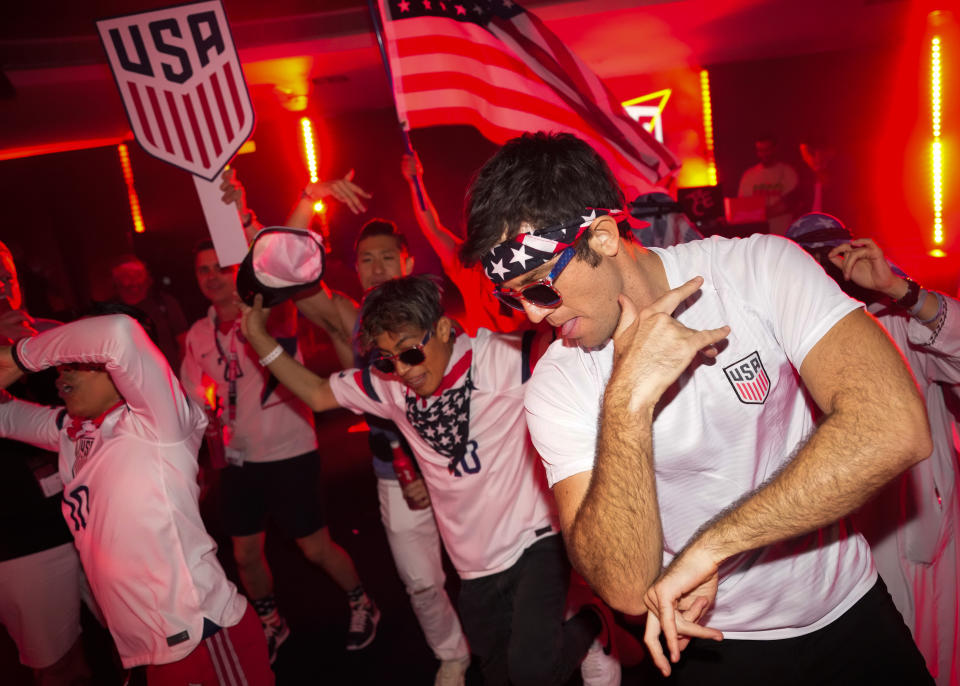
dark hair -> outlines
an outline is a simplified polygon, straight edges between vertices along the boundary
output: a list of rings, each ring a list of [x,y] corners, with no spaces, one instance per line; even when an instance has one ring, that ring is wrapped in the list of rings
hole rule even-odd
[[[209,250],[216,250],[212,239],[202,239],[196,243],[193,249],[192,253],[195,260],[198,254],[201,252]]]
[[[397,244],[398,249],[404,252],[409,252],[408,243],[405,235],[399,232],[395,223],[389,220],[379,218],[375,218],[368,221],[362,226],[354,244],[355,253],[357,252],[361,241],[373,236],[389,236],[393,237]]]
[[[140,264],[146,271],[150,272],[143,260],[131,253],[125,253],[114,258],[111,262],[111,272],[123,265],[131,263]]]
[[[91,317],[115,314],[121,314],[129,316],[138,322],[148,335],[155,345],[159,345],[156,327],[151,317],[138,307],[129,305],[119,301],[110,300],[108,301],[95,301],[84,312],[81,317]]]
[[[460,250],[460,257],[467,264],[472,264],[501,241],[517,236],[523,223],[537,230],[568,221],[583,212],[586,207],[622,209],[625,203],[624,196],[608,165],[597,152],[586,143],[571,134],[538,132],[524,134],[507,142],[479,171],[468,192],[466,215],[467,237]],[[577,246],[577,257],[594,265],[599,263],[599,257],[588,246],[586,233]]]
[[[443,314],[442,301],[442,288],[433,277],[420,275],[401,277],[384,282],[367,293],[361,306],[358,336],[361,347],[366,351],[374,347],[377,337],[386,332],[396,333],[407,326],[426,330],[432,327]]]
[[[764,142],[768,142],[776,146],[778,145],[778,141],[775,136],[768,132],[764,132],[754,138],[754,143]]]

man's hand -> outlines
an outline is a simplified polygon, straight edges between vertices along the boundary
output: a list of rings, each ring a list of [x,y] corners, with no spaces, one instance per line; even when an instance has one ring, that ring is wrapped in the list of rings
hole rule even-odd
[[[430,508],[430,496],[424,481],[422,477],[403,486],[402,487],[403,496],[408,506],[412,510],[420,510]]]
[[[248,211],[245,198],[245,192],[243,186],[236,177],[236,173],[234,168],[228,167],[221,173],[221,183],[220,188],[223,192],[222,201],[226,204],[235,203],[239,212],[243,217]]]
[[[311,183],[305,188],[304,193],[311,200],[319,200],[331,196],[345,205],[355,214],[359,214],[367,209],[362,200],[369,199],[373,196],[354,183],[353,184],[354,172],[352,168],[345,176],[339,179]]]
[[[38,332],[32,327],[33,319],[24,310],[11,310],[0,315],[0,342],[5,339],[9,342],[13,342],[22,337],[35,335]]]
[[[11,346],[0,346],[0,389],[5,389],[19,379],[22,375],[22,371],[16,364],[13,359]]]
[[[405,154],[402,156],[401,169],[403,176],[410,182],[416,181],[423,173],[423,167],[415,151],[411,154]]]
[[[718,587],[718,563],[703,551],[692,545],[676,557],[654,584],[648,589],[645,597],[648,613],[644,641],[654,662],[665,676],[670,676],[670,662],[676,663],[680,658],[680,653],[693,637],[722,640],[722,633],[714,629],[701,626],[698,622],[714,602]],[[664,654],[659,639],[661,630],[666,641],[669,659]]]
[[[263,308],[263,300],[262,295],[256,294],[253,307],[248,306],[242,302],[238,303],[242,313],[241,322],[241,332],[259,355],[264,355],[270,352],[275,342],[266,329],[266,323],[270,313],[270,308]]]
[[[724,339],[730,332],[729,326],[700,331],[689,329],[671,315],[680,304],[698,290],[703,282],[702,277],[696,277],[678,287],[669,291],[638,314],[635,306],[627,296],[620,294],[621,318],[613,335],[614,351],[614,368],[606,392],[621,392],[630,398],[630,410],[637,411],[643,407],[652,407],[667,389],[690,364],[699,351],[710,357],[717,355],[714,345]]]
[[[867,289],[881,292],[895,299],[903,296],[906,291],[906,286],[901,278],[893,273],[881,250],[871,238],[860,238],[836,247],[828,253],[828,258],[833,264],[842,270],[845,279]]]

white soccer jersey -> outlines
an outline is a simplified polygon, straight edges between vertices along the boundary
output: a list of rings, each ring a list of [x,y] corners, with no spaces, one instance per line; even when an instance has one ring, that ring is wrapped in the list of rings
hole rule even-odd
[[[759,235],[744,239],[711,239],[655,250],[665,268],[671,289],[700,274],[705,279],[698,298],[674,316],[686,326],[699,330],[730,325],[728,344],[713,362],[697,359],[665,396],[654,421],[654,463],[664,540],[664,565],[678,553],[702,524],[774,475],[815,427],[796,371],[809,351],[838,321],[861,304],[847,297],[797,245],[779,237]],[[805,634],[828,624],[854,604],[875,583],[876,575],[867,544],[841,522],[806,536],[731,558],[722,567],[717,600],[705,622],[730,638],[771,639]],[[526,410],[532,438],[543,459],[551,485],[577,473],[592,470],[603,393],[612,368],[613,344],[590,352],[558,342],[553,343],[539,363],[526,392]]]
[[[68,362],[103,363],[125,402],[108,413],[98,427],[87,421],[78,433],[71,429],[71,419],[62,417],[65,412],[16,400],[0,405],[0,435],[59,451],[59,470],[64,483],[63,511],[94,594],[102,610],[125,667],[174,662],[187,656],[201,641],[205,617],[223,628],[235,625],[241,619],[247,603],[227,579],[216,557],[216,545],[205,529],[199,513],[196,456],[206,423],[203,411],[188,399],[162,354],[133,320],[121,314],[81,320],[19,342],[15,351],[23,367],[33,371]]]
[[[454,566],[464,580],[501,572],[514,564],[525,550],[539,538],[558,531],[554,502],[545,482],[542,469],[528,437],[523,410],[524,366],[530,364],[523,340],[531,341],[531,336],[495,334],[479,328],[476,337],[458,336],[444,377],[436,393],[423,399],[397,379],[369,369],[344,371],[331,378],[331,386],[339,405],[357,413],[366,412],[392,420],[409,442],[427,483],[439,531]],[[462,456],[452,446],[465,440]]]
[[[208,316],[192,324],[186,339],[186,352],[181,368],[181,380],[190,397],[200,404],[205,403],[205,378],[215,386],[220,405],[224,409],[223,422],[228,424],[229,383],[226,378],[230,350],[236,351],[238,364],[236,417],[233,423],[233,435],[242,443],[245,462],[267,462],[291,458],[316,449],[318,445],[310,408],[275,379],[259,363],[257,355],[234,326],[227,335],[217,331],[215,310],[211,306]],[[295,336],[281,340],[302,363]]]

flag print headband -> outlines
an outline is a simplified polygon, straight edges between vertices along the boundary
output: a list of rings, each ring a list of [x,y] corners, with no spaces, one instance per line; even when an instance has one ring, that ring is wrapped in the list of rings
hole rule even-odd
[[[501,284],[528,272],[546,263],[559,253],[572,246],[598,216],[622,214],[622,210],[587,207],[582,216],[564,223],[527,233],[522,233],[493,247],[481,260],[486,276],[495,284]]]

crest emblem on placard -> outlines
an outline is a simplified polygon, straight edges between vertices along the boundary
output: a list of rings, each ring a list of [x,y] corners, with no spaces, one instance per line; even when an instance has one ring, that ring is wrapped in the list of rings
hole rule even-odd
[[[763,404],[767,398],[770,387],[770,380],[763,365],[758,352],[756,351],[734,363],[722,369],[740,401],[749,404]]]
[[[208,180],[216,177],[254,130],[254,112],[222,4],[213,0],[100,20],[97,27],[136,139],[149,154]]]

